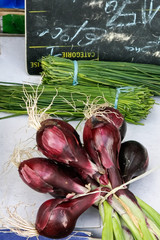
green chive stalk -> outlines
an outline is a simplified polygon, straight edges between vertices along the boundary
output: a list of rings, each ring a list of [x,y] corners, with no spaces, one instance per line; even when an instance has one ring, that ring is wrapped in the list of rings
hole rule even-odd
[[[160,95],[160,69],[158,65],[148,64],[133,63],[121,62],[99,61],[93,60],[78,60],[78,72],[77,79],[79,84],[85,86],[89,87],[90,86],[94,86],[98,84],[105,86],[117,87],[128,86],[143,86],[147,87],[151,90],[154,95]],[[73,80],[74,72],[74,64],[72,60],[59,57],[52,56],[48,56],[41,59],[41,64],[43,72],[42,73],[43,78],[42,79],[42,83],[47,84],[54,84],[58,82],[62,84],[72,84]]]
[[[92,106],[106,103],[110,106],[115,106],[115,100],[117,99],[117,107],[124,117],[127,122],[135,124],[140,124],[141,120],[146,118],[150,112],[155,102],[152,95],[150,91],[147,87],[136,87],[132,88],[128,87],[119,93],[118,98],[117,95],[117,89],[106,86],[98,85],[94,86],[90,85],[86,86],[83,86],[79,84],[77,86],[73,86],[67,83],[63,84],[58,83],[53,85],[44,85],[42,84],[38,87],[35,85],[30,86],[26,84],[17,84],[0,82],[0,112],[12,113],[11,117],[21,115],[27,114],[25,102],[24,88],[28,95],[36,94],[35,95],[40,95],[37,104],[39,109],[44,109],[48,107],[52,100],[55,95],[53,103],[47,111],[48,114],[71,119],[84,119],[84,112]],[[37,91],[39,93],[34,93]]]

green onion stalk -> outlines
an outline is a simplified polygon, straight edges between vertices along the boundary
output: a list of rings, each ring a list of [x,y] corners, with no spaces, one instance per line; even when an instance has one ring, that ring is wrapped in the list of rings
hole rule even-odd
[[[63,84],[72,84],[73,78],[76,71],[77,73],[77,79],[79,84],[85,86],[89,87],[90,86],[94,86],[98,84],[105,86],[117,87],[132,86],[143,86],[147,87],[151,90],[154,95],[160,95],[160,69],[158,65],[148,64],[120,62],[103,61],[89,60],[81,60],[77,61],[76,68],[74,63],[72,60],[59,57],[48,56],[41,59],[41,64],[43,72],[42,73],[43,78],[42,81],[45,84],[54,84],[60,82]]]
[[[124,195],[118,199],[114,194],[108,201],[104,201],[99,207],[99,211],[102,219],[103,224],[102,235],[102,240],[108,239],[119,240],[155,240],[160,239],[160,229],[159,225],[160,221],[160,214],[153,209],[153,208],[143,201],[137,197],[138,202],[139,206],[138,206],[134,202]]]
[[[52,116],[56,116],[67,119],[71,120],[75,120],[84,119],[84,115],[89,112],[92,107],[98,106],[101,104],[107,104],[111,106],[115,107],[115,103],[118,109],[125,118],[127,122],[135,124],[142,124],[141,120],[146,118],[150,112],[155,102],[153,95],[150,90],[146,87],[128,87],[118,90],[109,86],[105,86],[97,83],[96,86],[92,84],[84,85],[79,84],[75,86],[67,82],[59,83],[58,82],[53,85],[44,84],[36,85],[32,85],[13,83],[8,83],[0,82],[0,112],[10,113],[6,116],[0,118],[12,117],[27,114],[26,105],[26,101],[27,95],[36,95],[32,97],[38,99],[37,105],[38,109],[45,109],[48,114]],[[50,108],[46,108],[49,106],[50,104]]]

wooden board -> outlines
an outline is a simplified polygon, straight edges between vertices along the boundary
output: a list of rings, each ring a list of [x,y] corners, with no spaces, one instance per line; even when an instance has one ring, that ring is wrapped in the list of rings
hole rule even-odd
[[[95,59],[111,61],[122,61],[144,63],[160,64],[160,4],[159,0],[109,0],[107,1],[101,0],[32,0],[26,0],[26,45],[27,69],[29,74],[38,74],[41,70],[39,61],[42,57],[50,54],[78,60],[87,59]]]
[[[0,8],[0,16],[8,15],[9,14],[24,15],[25,13],[25,11],[21,9],[12,9],[4,8]]]

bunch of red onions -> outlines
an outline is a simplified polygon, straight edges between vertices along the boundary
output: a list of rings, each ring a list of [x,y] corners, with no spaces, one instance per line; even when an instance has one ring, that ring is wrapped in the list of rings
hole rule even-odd
[[[52,197],[42,204],[38,210],[35,227],[39,235],[51,238],[62,238],[68,236],[74,229],[78,217],[92,205],[96,206],[100,213],[103,223],[102,239],[121,239],[139,239],[160,239],[160,215],[149,206],[130,192],[127,186],[124,187],[124,183],[145,172],[148,166],[148,154],[146,148],[138,142],[134,141],[123,142],[126,131],[126,123],[123,117],[118,110],[111,107],[100,108],[97,114],[95,114],[86,120],[83,132],[83,145],[81,142],[77,131],[68,123],[62,120],[56,119],[48,119],[42,122],[40,128],[37,130],[36,139],[38,150],[43,153],[44,157],[31,158],[20,163],[19,168],[19,174],[23,181],[34,190],[43,193],[49,193]]]

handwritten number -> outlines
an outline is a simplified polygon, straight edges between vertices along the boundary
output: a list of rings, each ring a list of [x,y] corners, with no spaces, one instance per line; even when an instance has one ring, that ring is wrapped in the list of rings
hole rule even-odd
[[[105,8],[105,12],[108,13],[112,12],[116,10],[118,4],[117,1],[108,1],[110,2],[106,2]]]
[[[81,31],[82,29],[83,31],[83,29],[88,23],[87,19],[77,31],[73,37],[72,37],[70,41],[72,42]]]
[[[59,36],[62,32],[63,31],[62,28],[58,27],[56,27],[55,30],[59,32],[58,33],[54,35],[55,34],[51,34],[52,39],[56,39],[58,36],[59,38]]]
[[[92,43],[101,39],[107,31],[105,29],[96,27],[87,27],[88,21],[87,19],[80,27],[76,26],[67,26],[67,28],[65,29],[58,27],[55,28],[49,31],[49,29],[45,30],[40,33],[38,33],[39,37],[43,37],[46,34],[50,34],[51,38],[54,39],[60,39],[60,41],[64,42],[68,42],[72,43],[74,40],[75,44],[75,45],[82,46],[87,46],[92,44]],[[73,36],[70,36],[67,32],[69,29],[72,30],[73,34]],[[80,32],[82,36],[81,39],[79,39]]]

